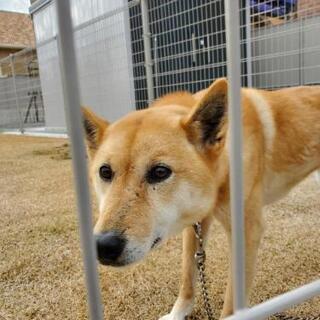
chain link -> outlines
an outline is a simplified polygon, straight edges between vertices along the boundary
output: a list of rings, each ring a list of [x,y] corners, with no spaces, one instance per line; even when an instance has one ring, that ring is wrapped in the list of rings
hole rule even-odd
[[[196,237],[198,240],[198,249],[195,254],[195,258],[197,266],[199,273],[199,279],[201,286],[202,295],[204,303],[205,310],[207,314],[208,320],[214,320],[212,309],[209,299],[208,291],[206,283],[205,268],[205,263],[206,255],[203,246],[202,230],[201,223],[197,222],[199,223],[197,223],[193,225]]]
[[[199,277],[204,305],[208,320],[214,320],[212,309],[209,299],[207,285],[206,286],[205,266],[206,254],[203,245],[202,228],[200,222],[198,222],[193,225],[196,237],[198,240],[198,249],[195,254],[195,258],[197,266],[199,273]],[[282,320],[320,320],[320,316],[314,317],[305,317],[307,318],[301,317],[289,316],[283,313],[279,313],[272,316],[277,319]],[[194,319],[189,317],[188,317],[189,320]]]

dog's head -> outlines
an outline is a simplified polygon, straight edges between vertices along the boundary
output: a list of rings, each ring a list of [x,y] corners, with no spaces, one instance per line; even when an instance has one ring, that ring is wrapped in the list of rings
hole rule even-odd
[[[170,236],[178,233],[187,226],[203,219],[214,207],[222,171],[220,167],[225,161],[221,158],[225,137],[227,81],[220,78],[206,92],[200,101],[196,101],[191,94],[181,93],[161,98],[152,108],[133,112],[111,125],[87,109],[83,109],[84,123],[90,167],[90,175],[97,195],[99,207],[99,217],[94,230],[97,242],[98,258],[102,264],[121,266],[140,260],[151,250]]]

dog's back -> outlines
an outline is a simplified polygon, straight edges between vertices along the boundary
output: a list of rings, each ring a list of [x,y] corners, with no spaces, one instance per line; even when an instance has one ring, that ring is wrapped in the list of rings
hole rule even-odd
[[[245,119],[249,117],[249,120],[244,120],[245,135],[244,144],[245,151],[249,153],[256,153],[261,151],[258,147],[258,139],[256,136],[256,142],[254,147],[247,145],[252,143],[252,134],[257,136],[259,131],[259,127],[262,127],[263,140],[264,178],[263,176],[265,190],[264,201],[265,204],[271,203],[281,198],[289,192],[291,188],[301,181],[309,174],[320,167],[320,86],[301,86],[270,91],[246,88],[242,89],[242,101],[243,115]],[[207,89],[200,91],[193,95],[194,99],[199,101],[206,94]],[[249,163],[248,170],[252,170],[252,163]],[[257,116],[258,121],[251,120]],[[251,139],[247,139],[249,135]]]
[[[320,86],[308,87],[304,86],[271,91],[267,91],[251,89],[245,89],[245,93],[254,103],[256,111],[259,116],[264,132],[264,137],[266,146],[265,151],[265,171],[264,175],[265,203],[270,203],[282,197],[295,185],[303,179],[309,174],[320,167]]]

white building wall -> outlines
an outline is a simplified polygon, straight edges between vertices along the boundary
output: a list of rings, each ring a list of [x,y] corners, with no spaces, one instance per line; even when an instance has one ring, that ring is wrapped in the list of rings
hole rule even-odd
[[[82,104],[90,107],[96,112],[110,121],[115,120],[134,109],[131,58],[129,37],[128,16],[125,0],[99,0],[95,1],[79,0],[72,0],[72,12],[75,29],[75,39],[76,43]],[[56,36],[56,19],[53,1],[33,14],[41,79],[45,109],[47,127],[65,129],[65,119],[63,107],[63,99],[58,56],[58,40]]]

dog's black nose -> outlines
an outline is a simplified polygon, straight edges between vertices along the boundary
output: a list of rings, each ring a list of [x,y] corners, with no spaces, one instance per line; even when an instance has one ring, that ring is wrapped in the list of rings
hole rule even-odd
[[[125,237],[114,231],[109,231],[101,234],[95,235],[96,240],[97,252],[98,259],[102,264],[107,265],[113,265],[116,261],[123,251],[126,243]]]

